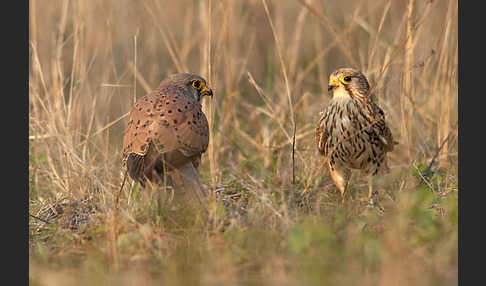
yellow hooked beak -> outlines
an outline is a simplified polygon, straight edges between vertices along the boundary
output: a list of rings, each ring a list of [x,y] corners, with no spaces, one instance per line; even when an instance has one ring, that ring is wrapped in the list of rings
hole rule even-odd
[[[206,86],[204,86],[201,91],[201,93],[200,91],[201,96],[207,95],[205,96],[210,96],[211,98],[213,97],[213,93],[212,89]]]
[[[331,78],[329,82],[328,89],[328,90],[332,90],[334,88],[339,86],[340,85],[338,81],[334,78]]]

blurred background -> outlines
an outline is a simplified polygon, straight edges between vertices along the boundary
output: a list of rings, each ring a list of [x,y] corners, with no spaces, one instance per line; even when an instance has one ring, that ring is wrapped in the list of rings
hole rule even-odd
[[[29,1],[29,183],[30,281],[32,285],[83,285],[95,282],[120,285],[191,284],[321,285],[325,283],[348,285],[457,285],[457,50],[458,46],[457,1],[401,1],[393,0],[359,1],[276,0],[138,1],[118,0],[90,1]],[[211,129],[209,149],[203,156],[200,171],[204,184],[212,193],[208,220],[171,213],[170,206],[157,201],[155,192],[143,191],[129,179],[121,194],[120,213],[113,213],[113,200],[123,181],[122,148],[123,133],[133,101],[154,89],[167,75],[178,72],[194,72],[206,78],[216,95],[202,101]],[[345,206],[340,205],[339,194],[315,149],[315,126],[329,99],[327,88],[329,74],[339,67],[356,67],[367,76],[399,146],[388,155],[391,174],[378,178],[377,187],[384,214],[366,208],[367,182],[357,174],[353,176],[351,196]]]

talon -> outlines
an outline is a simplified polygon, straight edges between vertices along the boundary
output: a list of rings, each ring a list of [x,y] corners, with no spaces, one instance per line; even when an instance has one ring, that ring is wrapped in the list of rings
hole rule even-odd
[[[375,203],[374,199],[372,198],[369,199],[369,204],[368,205],[373,208],[374,208],[376,204]]]

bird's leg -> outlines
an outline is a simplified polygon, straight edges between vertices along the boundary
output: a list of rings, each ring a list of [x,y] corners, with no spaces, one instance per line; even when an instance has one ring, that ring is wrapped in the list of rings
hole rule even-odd
[[[338,165],[334,165],[330,163],[329,164],[329,168],[331,176],[335,184],[338,188],[340,190],[342,199],[341,203],[344,204],[345,197],[346,191],[348,188],[349,183],[349,179],[351,172],[350,170],[344,167]]]
[[[382,215],[384,214],[384,209],[379,205],[376,197],[377,193],[376,189],[373,188],[373,184],[374,180],[373,176],[370,176],[368,179],[369,193],[368,191],[369,206],[370,208],[374,208],[379,213]]]
[[[369,176],[368,181],[368,189],[369,187],[368,196],[369,204],[372,208],[373,207],[376,205],[376,199],[375,194],[376,196],[376,192],[373,188],[373,180],[374,182],[373,176]]]

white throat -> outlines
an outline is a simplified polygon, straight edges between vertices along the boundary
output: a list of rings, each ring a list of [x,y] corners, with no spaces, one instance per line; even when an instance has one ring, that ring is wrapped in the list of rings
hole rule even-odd
[[[341,101],[342,100],[346,100],[346,101],[351,99],[350,95],[349,95],[347,90],[343,87],[341,86],[339,86],[335,88],[333,92],[333,99]]]

